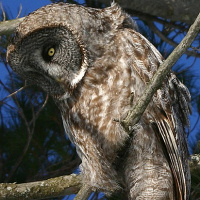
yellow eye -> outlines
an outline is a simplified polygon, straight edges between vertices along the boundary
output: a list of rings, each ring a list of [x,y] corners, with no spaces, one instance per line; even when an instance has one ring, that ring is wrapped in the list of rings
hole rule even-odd
[[[52,57],[55,53],[55,49],[54,48],[50,48],[48,51],[48,56]]]

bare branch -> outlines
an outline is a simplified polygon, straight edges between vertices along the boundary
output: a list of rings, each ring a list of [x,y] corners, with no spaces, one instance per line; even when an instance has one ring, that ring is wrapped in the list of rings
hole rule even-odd
[[[131,0],[133,1],[127,0],[117,0],[119,1],[115,1],[124,9],[133,9],[140,12],[153,15],[153,16],[157,16],[174,21],[180,21],[185,22],[188,24],[192,24],[195,19],[197,16],[200,9],[200,7],[199,0],[185,1],[179,0],[173,1],[175,0],[166,0],[162,1],[156,0],[152,1],[142,0]],[[98,2],[102,2],[105,6],[109,6],[112,1],[104,0],[98,0]]]
[[[10,94],[4,98],[5,99],[0,100],[0,103],[3,103],[7,98],[12,97],[12,96],[17,94],[19,92],[26,88],[27,86],[26,85],[22,87],[16,91]]]
[[[3,21],[7,20],[6,19],[5,10],[4,12],[3,6],[1,1],[0,5],[3,17]]]
[[[192,26],[190,28],[186,36],[185,37],[169,56],[160,66],[158,70],[154,76],[146,87],[143,94],[134,108],[130,111],[129,112],[127,116],[121,123],[124,128],[128,131],[132,131],[131,130],[136,123],[138,123],[142,115],[152,98],[157,89],[161,86],[162,82],[166,76],[169,72],[171,68],[177,61],[186,50],[188,49],[200,30],[200,12]]]
[[[22,18],[20,18],[12,20],[1,22],[0,23],[0,36],[10,34],[14,32],[16,28],[19,24],[19,23],[23,21],[24,17]]]
[[[20,6],[18,14],[16,18],[19,18],[20,15],[22,10],[22,4],[20,4]]]
[[[79,175],[71,174],[73,175],[66,176],[62,176],[42,181],[19,184],[11,183],[0,184],[0,200],[5,200],[3,199],[12,200],[21,199],[25,200],[38,199],[47,199],[55,197],[63,196],[77,193],[79,190],[81,186],[81,179]]]
[[[146,21],[152,21],[157,22],[161,24],[163,24],[163,26],[181,30],[182,32],[187,31],[188,31],[189,28],[187,28],[188,25],[176,24],[175,22],[169,21],[163,18],[160,18],[156,16],[138,11],[137,11],[133,9],[124,9],[126,12],[133,16],[136,16],[140,18],[141,20]]]

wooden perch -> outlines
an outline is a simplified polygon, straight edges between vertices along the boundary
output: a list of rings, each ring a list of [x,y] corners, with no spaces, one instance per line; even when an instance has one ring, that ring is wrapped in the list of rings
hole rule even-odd
[[[17,19],[11,20],[0,22],[0,36],[5,35],[7,35],[13,33],[18,25],[19,25],[19,23],[23,21],[24,17],[23,18],[19,18]]]
[[[13,183],[4,183],[0,184],[0,200],[14,200],[18,199],[22,200],[43,199],[51,198],[73,194],[75,194],[80,190],[81,186],[81,180],[80,176],[75,174],[72,174],[68,176],[62,176],[42,181],[32,182],[19,184]]]

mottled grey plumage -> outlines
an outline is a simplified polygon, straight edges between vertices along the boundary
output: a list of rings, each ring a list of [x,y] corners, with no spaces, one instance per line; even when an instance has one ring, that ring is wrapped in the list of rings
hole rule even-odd
[[[135,128],[131,137],[126,133],[117,120],[123,120],[130,108],[136,104],[143,91],[145,86],[153,76],[162,61],[162,57],[152,44],[135,30],[136,26],[130,17],[114,3],[110,8],[100,9],[87,8],[80,6],[60,3],[43,7],[27,16],[18,27],[12,44],[8,48],[7,59],[13,70],[32,83],[40,86],[53,97],[61,112],[65,129],[71,141],[76,145],[77,151],[82,161],[81,167],[83,182],[87,183],[95,190],[103,191],[108,194],[121,189],[126,192],[129,199],[140,199],[167,200],[171,199],[182,200],[188,199],[190,184],[190,175],[188,165],[188,150],[184,126],[189,125],[188,116],[190,109],[190,96],[186,87],[171,72],[164,81],[162,88],[157,91],[138,124]]]

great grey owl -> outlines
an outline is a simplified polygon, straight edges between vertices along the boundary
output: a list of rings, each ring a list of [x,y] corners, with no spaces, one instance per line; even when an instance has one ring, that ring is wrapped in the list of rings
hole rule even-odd
[[[189,123],[188,116],[190,112],[190,95],[186,87],[171,73],[166,77],[161,88],[154,94],[153,98],[133,132],[131,136],[124,130],[119,121],[125,118],[129,110],[136,104],[146,85],[157,70],[163,59],[161,55],[151,43],[136,31],[136,26],[131,17],[124,12],[119,6],[114,3],[109,8],[101,9],[88,8],[77,5],[60,3],[45,6],[27,16],[18,27],[12,43],[8,48],[7,55],[8,62],[14,71],[30,82],[39,86],[53,97],[60,110],[66,132],[71,140],[75,145],[82,162],[80,167],[83,183],[87,183],[95,191],[102,191],[108,195],[118,190],[126,191],[129,200],[141,199],[150,200],[184,200],[188,199],[190,186],[190,176],[188,164],[188,149],[185,128]]]

